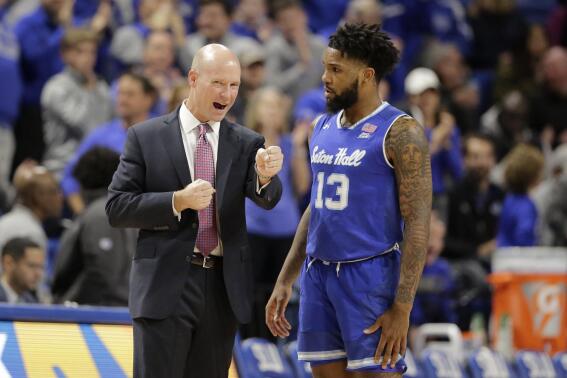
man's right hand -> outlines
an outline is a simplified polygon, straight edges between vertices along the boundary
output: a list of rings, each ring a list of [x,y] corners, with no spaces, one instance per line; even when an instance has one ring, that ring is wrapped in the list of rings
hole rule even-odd
[[[215,190],[209,182],[199,179],[188,185],[183,189],[175,192],[174,197],[174,206],[176,211],[180,212],[186,209],[201,210],[206,208],[210,203]]]
[[[292,286],[276,283],[274,289],[266,307],[266,324],[274,337],[288,337],[291,326],[285,316],[285,310],[291,297]]]

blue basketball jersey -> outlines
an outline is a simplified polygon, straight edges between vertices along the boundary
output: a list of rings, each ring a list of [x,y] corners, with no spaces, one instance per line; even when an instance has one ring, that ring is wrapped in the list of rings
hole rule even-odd
[[[308,233],[307,254],[313,257],[328,261],[346,261],[360,259],[377,255],[391,248],[402,240],[403,224],[400,212],[397,187],[393,168],[386,158],[384,143],[387,133],[394,121],[406,114],[384,101],[374,112],[350,127],[341,127],[340,121],[342,113],[321,116],[314,128],[310,143],[310,151],[313,180],[311,195],[311,214]]]

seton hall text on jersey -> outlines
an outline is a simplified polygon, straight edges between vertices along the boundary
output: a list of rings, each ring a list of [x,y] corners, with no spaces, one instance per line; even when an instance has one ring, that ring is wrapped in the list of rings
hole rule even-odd
[[[360,149],[353,150],[349,155],[348,148],[339,148],[337,154],[329,154],[323,149],[319,150],[319,146],[314,146],[313,152],[311,158],[311,164],[321,164],[343,166],[354,166],[356,167],[360,165],[364,156],[366,155],[366,150]]]

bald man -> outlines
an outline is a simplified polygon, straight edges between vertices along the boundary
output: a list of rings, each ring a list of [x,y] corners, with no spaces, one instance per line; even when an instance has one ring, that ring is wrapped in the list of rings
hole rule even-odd
[[[245,196],[267,210],[273,208],[281,197],[281,183],[276,175],[282,167],[283,155],[278,147],[264,148],[264,137],[246,128],[223,119],[235,101],[240,83],[240,64],[234,54],[223,45],[211,44],[199,49],[188,73],[189,97],[171,114],[144,122],[129,129],[124,152],[110,187],[106,211],[112,226],[140,228],[140,232],[131,271],[129,305],[134,327],[134,377],[205,377],[210,378],[227,377],[238,322],[247,323],[251,315],[252,270],[250,249],[247,242],[245,216]]]

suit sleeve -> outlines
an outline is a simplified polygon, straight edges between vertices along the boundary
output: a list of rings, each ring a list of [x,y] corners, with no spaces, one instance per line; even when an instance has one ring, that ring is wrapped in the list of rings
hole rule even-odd
[[[145,163],[140,144],[134,128],[129,128],[128,135],[123,154],[108,190],[108,200],[105,208],[110,224],[115,227],[124,227],[146,229],[166,229],[173,230],[177,229],[177,219],[172,215],[171,202],[173,191],[165,192],[145,192]]]
[[[246,187],[246,196],[249,198],[259,206],[265,209],[269,210],[275,207],[281,198],[282,190],[281,182],[278,176],[274,176],[268,185],[258,193],[256,189],[258,178],[254,167],[255,165],[255,157],[258,149],[262,148],[264,145],[264,138],[256,138],[248,155],[248,167]]]

